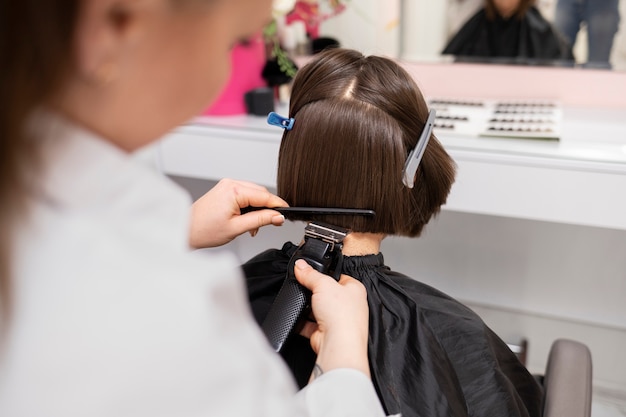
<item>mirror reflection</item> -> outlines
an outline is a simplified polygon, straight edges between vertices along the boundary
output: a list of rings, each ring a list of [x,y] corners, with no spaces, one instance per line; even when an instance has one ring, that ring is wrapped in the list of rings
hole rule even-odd
[[[560,66],[625,70],[626,66],[626,32],[619,20],[626,10],[626,0],[450,0],[434,2],[426,0],[404,0],[401,6],[400,57],[409,61],[423,61],[442,60],[523,64],[528,65],[555,65]]]
[[[563,36],[557,27],[544,18],[540,11],[534,5],[534,0],[485,0],[474,14],[453,34],[443,50],[443,54],[455,56],[455,60],[487,61],[495,59],[506,62],[530,62],[548,65],[558,65],[562,63],[574,63],[571,42]],[[608,67],[608,55],[602,65]]]

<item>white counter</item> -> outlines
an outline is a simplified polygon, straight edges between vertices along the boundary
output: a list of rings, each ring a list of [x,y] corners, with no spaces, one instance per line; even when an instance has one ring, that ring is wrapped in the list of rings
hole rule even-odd
[[[458,165],[458,175],[446,205],[445,210],[626,230],[626,109],[588,109],[573,107],[563,107],[562,140],[555,141],[485,138],[456,135],[434,131]],[[161,167],[166,174],[214,180],[227,177],[252,181],[270,187],[274,187],[278,152],[282,131],[278,128],[266,125],[264,117],[242,116],[199,118],[192,123],[178,129],[163,139],[158,146]]]

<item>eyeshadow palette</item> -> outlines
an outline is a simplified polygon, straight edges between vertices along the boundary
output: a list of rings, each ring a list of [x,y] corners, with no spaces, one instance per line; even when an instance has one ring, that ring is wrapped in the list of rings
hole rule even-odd
[[[529,139],[559,140],[562,115],[562,109],[559,103],[553,100],[499,100],[477,99],[432,98],[429,102],[429,107],[438,111],[434,126],[436,130],[473,136],[484,137],[516,138]]]

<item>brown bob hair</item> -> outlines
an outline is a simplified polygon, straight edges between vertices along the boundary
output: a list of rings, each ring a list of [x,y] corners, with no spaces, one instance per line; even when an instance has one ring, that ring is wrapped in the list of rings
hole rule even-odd
[[[280,149],[277,180],[278,194],[292,206],[310,206],[373,209],[377,213],[375,217],[326,215],[310,216],[290,216],[289,220],[322,221],[358,232],[368,232],[417,237],[431,217],[439,212],[446,200],[455,177],[455,164],[433,134],[416,174],[414,188],[407,188],[402,181],[402,173],[407,157],[418,141],[428,116],[427,104],[415,82],[407,72],[391,59],[375,56],[365,56],[354,50],[335,48],[321,53],[299,70],[295,78],[290,103],[289,116],[295,119],[293,129],[284,131]]]

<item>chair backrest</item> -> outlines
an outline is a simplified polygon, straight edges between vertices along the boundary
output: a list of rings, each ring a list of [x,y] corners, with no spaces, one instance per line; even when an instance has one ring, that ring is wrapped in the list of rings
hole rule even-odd
[[[591,413],[592,387],[592,361],[591,354],[587,346],[579,342],[565,339],[558,339],[552,344],[543,381],[545,391],[544,402],[544,417],[590,417]]]

